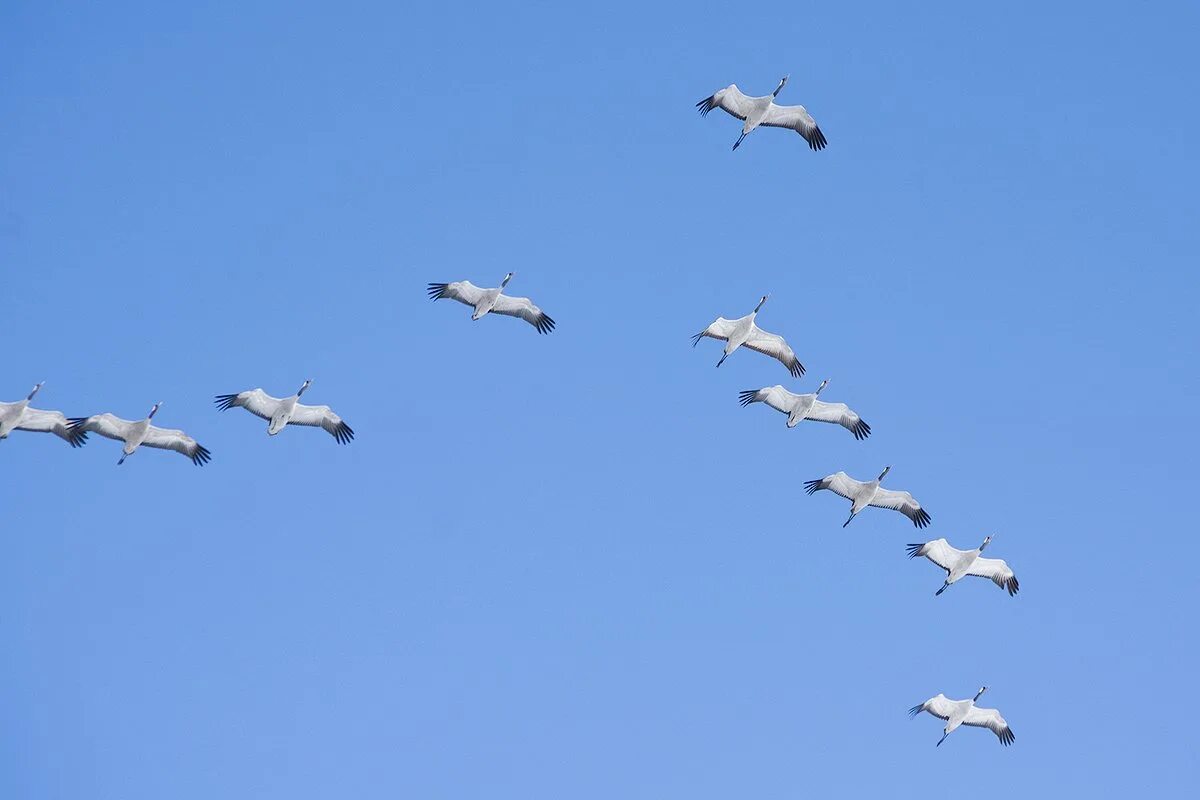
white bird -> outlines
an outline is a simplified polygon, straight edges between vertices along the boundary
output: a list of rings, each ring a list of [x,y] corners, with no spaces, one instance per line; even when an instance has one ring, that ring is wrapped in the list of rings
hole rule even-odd
[[[819,490],[827,489],[853,502],[850,516],[842,527],[846,527],[858,513],[869,506],[895,510],[910,518],[916,527],[922,528],[928,525],[931,519],[909,492],[888,490],[880,487],[880,483],[890,470],[892,466],[887,466],[876,480],[865,482],[861,482],[849,477],[846,473],[841,471],[822,479],[806,481],[805,485],[806,491],[810,495]]]
[[[86,432],[73,430],[64,414],[57,411],[48,411],[31,408],[29,404],[44,385],[43,381],[34,386],[32,390],[24,400],[8,403],[0,403],[0,440],[6,439],[13,430],[53,433],[68,442],[73,448],[82,446],[87,441]]]
[[[827,140],[814,119],[802,105],[788,106],[775,105],[774,101],[790,77],[785,75],[770,96],[752,97],[743,94],[734,83],[695,104],[703,117],[714,108],[720,108],[740,120],[744,122],[741,135],[732,147],[735,151],[747,135],[760,125],[794,130],[806,140],[812,150],[818,151],[826,148]]]
[[[917,543],[906,545],[911,559],[922,555],[946,571],[947,577],[943,585],[934,595],[939,595],[947,588],[966,575],[987,578],[1013,596],[1019,591],[1019,583],[1013,572],[1004,560],[979,557],[983,550],[990,544],[991,536],[986,536],[979,548],[972,550],[959,550],[949,545],[946,539],[942,538],[923,543]]]
[[[354,432],[328,405],[314,406],[300,404],[298,400],[311,384],[312,380],[305,380],[295,395],[282,399],[269,396],[260,388],[235,394],[219,395],[214,399],[220,411],[241,406],[254,415],[269,421],[268,434],[274,436],[289,424],[322,428],[331,434],[339,444],[346,444],[354,438]]]
[[[765,294],[760,300],[753,312],[739,319],[731,320],[719,317],[705,329],[692,337],[693,347],[697,345],[701,338],[708,337],[726,342],[723,357],[716,363],[718,368],[727,357],[743,345],[780,361],[794,377],[801,377],[805,370],[792,349],[781,336],[764,331],[755,324],[756,315],[770,296]]]
[[[71,429],[97,433],[103,437],[124,442],[123,454],[117,463],[121,464],[142,445],[153,448],[172,450],[190,458],[195,465],[202,466],[210,460],[211,454],[208,450],[181,430],[159,428],[150,423],[161,406],[161,402],[154,405],[145,419],[138,421],[123,420],[110,413],[106,413],[83,418],[71,418]]]
[[[1015,737],[1007,723],[997,709],[981,708],[974,705],[978,698],[989,688],[985,686],[980,688],[974,698],[969,700],[950,700],[944,694],[940,694],[909,710],[910,716],[915,717],[922,712],[926,712],[947,722],[943,735],[936,746],[940,746],[947,736],[963,724],[970,726],[987,728],[993,731],[1005,747],[1011,745]]]
[[[430,298],[436,301],[443,298],[452,299],[475,308],[471,319],[477,320],[491,312],[520,318],[533,325],[539,333],[547,334],[555,328],[555,321],[539,309],[529,298],[506,296],[501,293],[515,274],[510,271],[504,278],[499,288],[482,288],[475,286],[468,281],[461,281],[450,283],[429,283],[427,290]]]
[[[802,394],[794,394],[777,385],[756,390],[744,390],[739,395],[739,402],[744,407],[756,402],[762,402],[788,416],[786,426],[792,429],[804,419],[838,424],[850,431],[858,440],[864,439],[871,434],[871,427],[844,403],[826,403],[818,400],[818,396],[830,381],[827,379],[822,382],[814,393]]]

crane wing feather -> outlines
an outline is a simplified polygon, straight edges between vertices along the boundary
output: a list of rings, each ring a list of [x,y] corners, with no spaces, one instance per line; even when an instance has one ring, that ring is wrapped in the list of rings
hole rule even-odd
[[[931,517],[922,508],[909,492],[888,490],[880,487],[869,504],[873,506],[898,511],[911,519],[917,528],[928,526]]]
[[[786,342],[782,336],[764,331],[755,325],[751,329],[748,339],[745,343],[746,347],[774,358],[783,363],[794,377],[801,377],[805,370],[803,366],[797,359],[793,350]]]
[[[908,545],[910,557],[923,556],[949,573],[958,560],[966,556],[969,551],[959,550],[951,546],[944,537],[921,544],[912,544]]]
[[[72,429],[96,433],[103,437],[120,441],[124,441],[129,430],[134,423],[121,419],[110,413],[105,413],[84,418],[74,418],[70,420]]]
[[[281,404],[282,400],[268,395],[260,388],[231,395],[219,395],[214,399],[220,411],[235,407],[242,407],[251,413],[265,420],[270,420]]]
[[[754,100],[763,98],[752,98],[741,92],[734,83],[727,87],[719,90],[709,97],[699,101],[696,105],[703,117],[714,108],[720,108],[736,118],[743,121],[753,112],[755,104]]]
[[[728,340],[735,327],[736,321],[719,317],[705,329],[692,337],[694,347],[700,339],[705,337],[712,338],[719,340]]]
[[[856,439],[866,438],[870,433],[870,427],[859,416],[844,403],[826,403],[816,399],[805,417],[808,419],[840,425],[853,433]]]
[[[834,474],[818,480],[809,481],[805,484],[808,493],[811,494],[818,490],[827,489],[844,498],[852,500],[856,500],[863,490],[865,484],[850,477],[842,470]]]
[[[968,575],[986,578],[993,582],[1002,589],[1006,589],[1010,595],[1015,595],[1020,588],[1014,573],[1004,560],[980,557],[972,563],[967,572]]]
[[[987,728],[994,732],[1004,746],[1009,746],[1016,739],[1007,723],[997,709],[983,708],[972,706],[968,711],[963,721],[964,725]]]
[[[354,438],[354,431],[327,405],[317,406],[312,406],[297,404],[290,419],[288,424],[316,427],[320,427],[329,433],[341,444],[347,443]]]
[[[555,325],[555,321],[539,309],[529,298],[508,296],[501,294],[497,298],[491,310],[494,313],[515,317],[525,320],[536,328],[539,333],[547,334],[552,331]]]
[[[484,296],[486,290],[476,286],[465,280],[451,283],[429,283],[427,291],[432,300],[445,299],[451,299],[474,307]]]
[[[86,433],[82,430],[73,430],[64,414],[57,411],[47,411],[26,407],[16,428],[26,431],[52,433],[66,441],[74,447],[81,446],[86,440]]]
[[[161,428],[151,425],[148,429],[142,445],[153,448],[171,450],[187,456],[196,464],[201,466],[210,459],[210,452],[182,430]]]
[[[808,143],[812,150],[823,150],[827,144],[827,140],[814,119],[802,105],[783,106],[772,103],[760,124],[765,126],[791,129],[800,134]]]

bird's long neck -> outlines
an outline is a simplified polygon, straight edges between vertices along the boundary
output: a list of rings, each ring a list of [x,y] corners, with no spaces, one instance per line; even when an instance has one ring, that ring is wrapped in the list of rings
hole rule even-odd
[[[148,421],[153,419],[159,408],[159,405],[155,405],[150,411],[147,417]]]
[[[781,80],[779,84],[776,89],[772,93],[772,99],[778,96],[784,86],[786,82],[785,80]]]
[[[881,482],[888,473],[891,467],[886,467],[881,473],[877,480],[877,481]]]
[[[511,273],[507,275],[502,281],[500,287],[502,289],[504,289],[513,277]]]
[[[310,384],[306,381],[299,389],[296,395],[298,399],[305,391],[306,391]]]
[[[981,697],[984,692],[985,691],[981,689],[974,697],[971,702],[974,703]]]
[[[820,393],[821,393],[828,383],[828,380],[824,380],[818,387],[815,393],[818,397]]]
[[[26,401],[32,401],[35,396],[43,385],[39,383],[32,388],[31,392],[27,395]]]

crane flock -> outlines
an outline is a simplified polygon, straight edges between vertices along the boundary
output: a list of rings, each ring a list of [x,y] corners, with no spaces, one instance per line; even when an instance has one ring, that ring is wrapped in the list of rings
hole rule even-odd
[[[178,452],[200,467],[212,459],[210,451],[182,430],[158,427],[152,422],[163,403],[155,403],[145,418],[133,422],[108,413],[69,418],[61,412],[35,409],[29,405],[45,384],[37,383],[23,400],[0,404],[0,441],[15,431],[52,433],[76,449],[87,443],[89,432],[122,443],[121,465],[142,447]],[[779,106],[774,101],[789,79],[785,75],[770,96],[749,97],[732,84],[695,104],[703,115],[718,107],[743,122],[741,134],[732,147],[736,151],[746,137],[760,126],[791,129],[802,135],[813,151],[821,151],[828,145],[825,135],[804,106]],[[260,388],[214,397],[219,412],[239,407],[268,422],[267,434],[274,437],[288,426],[320,427],[339,444],[349,444],[356,432],[327,405],[313,406],[298,402],[313,382],[306,379],[294,395],[284,398],[273,397]],[[779,385],[739,392],[739,404],[744,407],[760,402],[786,415],[789,430],[806,420],[840,425],[861,441],[870,436],[873,428],[845,403],[827,403],[818,398],[830,382],[827,378],[812,392],[798,395]],[[541,335],[553,332],[557,323],[528,298],[503,294],[515,274],[509,271],[496,288],[481,288],[466,280],[447,283],[429,283],[426,290],[430,300],[450,299],[472,307],[472,321],[493,313],[525,320]],[[886,466],[875,480],[859,481],[840,471],[803,484],[808,495],[826,489],[852,502],[844,528],[868,506],[903,513],[918,529],[931,525],[932,517],[910,493],[881,487],[892,466]],[[725,342],[717,367],[742,346],[781,362],[793,378],[802,378],[806,370],[784,337],[759,328],[755,320],[770,296],[763,294],[752,312],[735,320],[720,317],[692,337],[693,348],[705,337]],[[992,538],[988,535],[975,550],[957,550],[943,538],[907,545],[909,558],[924,557],[945,571],[946,577],[936,596],[966,576],[987,578],[1014,597],[1020,586],[1005,560],[981,557]],[[941,693],[910,709],[912,717],[925,711],[947,722],[938,746],[961,725],[989,728],[1006,747],[1015,740],[1011,729],[998,711],[974,705],[988,687],[982,687],[972,699],[955,701]]]

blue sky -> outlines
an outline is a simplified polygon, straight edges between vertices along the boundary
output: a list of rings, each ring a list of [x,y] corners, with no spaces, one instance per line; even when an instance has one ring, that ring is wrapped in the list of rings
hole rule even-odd
[[[86,8],[21,1],[0,10],[0,273],[4,289],[2,400],[14,400],[45,379],[38,406],[138,418],[161,399],[159,422],[189,431],[214,453],[203,470],[170,453],[142,451],[117,469],[118,445],[96,437],[82,450],[26,433],[1,441],[0,796],[28,798],[564,797],[939,796],[971,783],[976,797],[1178,794],[1196,786],[1195,713],[1197,546],[1185,501],[1194,479],[1197,375],[1195,42],[1200,14],[1194,4],[798,4],[426,5],[211,3],[193,9],[122,3]],[[739,124],[722,114],[698,119],[692,104],[728,83],[763,94],[790,72],[781,102],[806,104],[830,140],[821,154],[787,131],[759,130],[731,154]],[[212,395],[260,386],[279,396],[314,378],[306,400],[333,405],[359,435],[345,448],[320,431],[288,430],[273,439],[245,412],[215,412]],[[935,597],[940,571],[905,557],[904,543],[943,536],[967,548],[989,533],[1022,582],[1016,599],[978,580]],[[842,469],[865,479],[892,463],[889,486],[914,492],[934,518],[922,534],[897,514],[866,512],[844,531],[845,501],[803,494],[802,481]],[[875,429],[869,440],[736,404],[738,390],[778,384],[806,392],[828,376],[827,399],[851,403]],[[547,338],[511,318],[470,321],[467,307],[425,299],[425,282],[465,279],[491,287],[512,269],[514,293],[533,297],[559,324]],[[760,324],[787,337],[810,372],[794,381],[778,363],[741,351],[715,371],[720,345],[687,339],[718,315],[741,316],[769,291]],[[987,731],[963,730],[935,749],[940,723],[903,712],[938,691],[963,698],[985,683],[1018,737],[1007,751]]]

